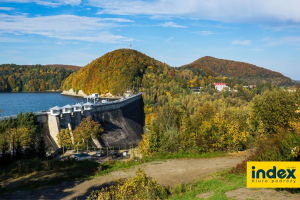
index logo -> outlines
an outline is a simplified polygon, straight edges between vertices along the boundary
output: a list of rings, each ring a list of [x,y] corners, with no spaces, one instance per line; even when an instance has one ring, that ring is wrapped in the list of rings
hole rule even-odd
[[[247,162],[247,187],[252,188],[300,188],[300,162]]]

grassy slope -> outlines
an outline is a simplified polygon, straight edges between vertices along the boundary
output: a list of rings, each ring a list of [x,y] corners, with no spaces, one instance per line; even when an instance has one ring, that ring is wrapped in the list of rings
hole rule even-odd
[[[227,171],[223,171],[225,172],[216,173],[209,176],[205,179],[194,183],[182,185],[177,185],[173,190],[172,188],[170,199],[178,200],[199,199],[196,195],[203,193],[213,192],[214,194],[208,198],[205,199],[210,200],[232,199],[225,196],[225,192],[237,189],[242,187],[246,187],[246,175],[244,174],[230,174],[229,175]]]

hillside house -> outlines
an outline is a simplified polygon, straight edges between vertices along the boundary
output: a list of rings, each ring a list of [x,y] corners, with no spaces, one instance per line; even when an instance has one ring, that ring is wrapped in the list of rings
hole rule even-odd
[[[212,84],[216,87],[214,88],[217,89],[219,91],[221,91],[227,87],[225,83],[214,83]]]

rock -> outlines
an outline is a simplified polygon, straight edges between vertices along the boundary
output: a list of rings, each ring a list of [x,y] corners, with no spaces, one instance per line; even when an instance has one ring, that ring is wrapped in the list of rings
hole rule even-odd
[[[66,95],[75,96],[79,96],[83,97],[84,96],[88,96],[81,90],[80,89],[76,95],[75,91],[72,90],[74,89],[70,89],[69,91],[64,90],[61,94]]]

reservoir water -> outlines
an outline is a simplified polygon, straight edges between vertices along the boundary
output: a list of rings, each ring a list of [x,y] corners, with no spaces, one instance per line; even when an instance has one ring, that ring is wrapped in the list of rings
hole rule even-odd
[[[29,93],[23,92],[21,93],[0,93],[0,109],[4,111],[0,113],[0,117],[8,116],[12,115],[16,115],[21,112],[25,113],[26,112],[30,112],[45,111],[52,107],[57,106],[61,107],[70,104],[70,105],[81,102],[87,102],[83,97],[77,97],[62,95],[58,92],[31,92]]]

